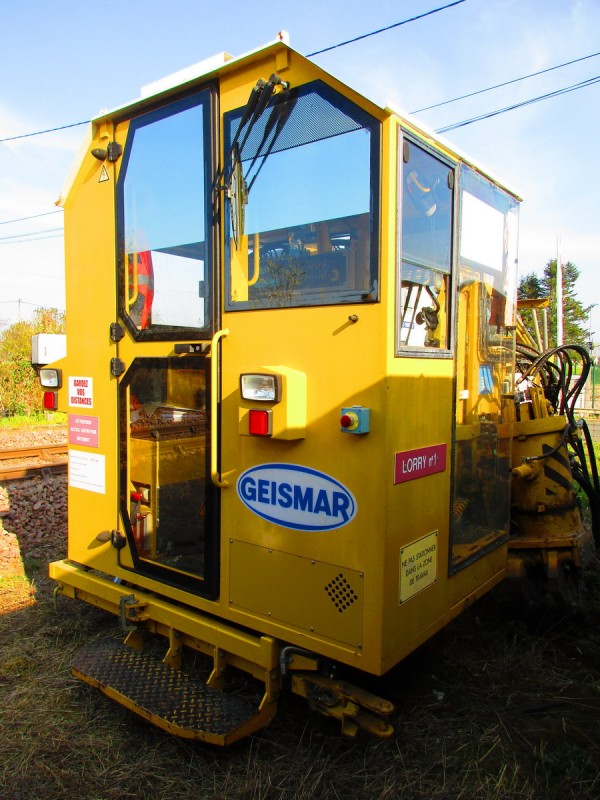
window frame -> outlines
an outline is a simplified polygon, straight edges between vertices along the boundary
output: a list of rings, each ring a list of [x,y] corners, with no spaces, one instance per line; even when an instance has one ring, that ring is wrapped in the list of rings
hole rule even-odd
[[[460,347],[458,340],[460,286],[461,274],[464,267],[473,272],[478,272],[480,277],[494,278],[505,277],[508,270],[512,270],[515,279],[513,312],[516,320],[516,289],[518,250],[519,201],[511,192],[469,163],[463,161],[457,167],[456,199],[458,215],[456,219],[455,302],[455,336],[457,355]],[[468,183],[472,180],[492,195],[497,193],[506,199],[510,213],[516,213],[515,242],[511,242],[514,261],[512,265],[508,262],[501,270],[481,262],[474,261],[461,253],[463,234],[463,198],[468,189]],[[483,543],[471,553],[455,561],[459,522],[450,515],[448,558],[448,575],[453,576],[505,544],[510,538],[510,484],[505,495],[506,505],[506,528],[501,531],[498,527],[495,538],[487,538],[483,535],[474,541]],[[462,377],[457,366],[454,376],[452,426],[452,445],[451,506],[458,497],[457,487],[459,482],[458,463],[460,441],[457,434],[460,426],[473,423],[458,423],[458,384]],[[502,447],[497,444],[495,453],[497,461],[496,475],[507,475],[506,471],[501,464],[503,458],[510,466],[512,445],[510,437],[502,429],[507,423],[497,420],[492,420],[498,440],[508,442],[508,451],[502,454]],[[513,339],[511,356],[514,366],[515,352],[515,327],[509,325],[504,328],[512,332]],[[482,523],[478,526],[482,531],[490,528]],[[498,486],[497,479],[491,482],[496,490]],[[486,322],[486,326],[494,327],[491,322]],[[512,299],[506,294],[507,301]],[[479,316],[480,324],[483,317]]]
[[[319,79],[288,89],[300,97],[316,91],[324,100],[329,102],[360,125],[359,129],[368,129],[370,134],[369,161],[369,233],[370,241],[368,270],[373,291],[361,298],[356,291],[352,297],[346,298],[347,290],[335,297],[335,292],[331,291],[324,302],[313,302],[318,292],[309,290],[301,297],[301,301],[280,306],[274,305],[252,305],[251,300],[235,301],[231,299],[232,281],[231,275],[233,238],[231,219],[231,202],[226,192],[224,207],[224,312],[249,311],[275,311],[295,308],[320,307],[343,305],[361,305],[367,302],[379,302],[381,298],[380,293],[381,277],[380,250],[382,163],[381,145],[382,139],[381,121],[337,90]],[[229,122],[234,114],[236,118],[243,114],[244,107],[229,110],[223,115],[224,143],[225,153],[229,153],[231,146],[231,126]],[[273,100],[264,108],[267,112],[272,106]]]
[[[456,277],[457,271],[458,233],[460,163],[407,130],[398,121],[397,128],[397,142],[396,197],[397,201],[396,226],[395,315],[394,357],[453,359],[456,345],[456,333],[455,329],[456,317]],[[451,207],[450,246],[450,262],[448,274],[447,327],[447,346],[442,348],[401,344],[402,318],[401,314],[402,302],[402,278],[403,252],[402,229],[404,196],[403,183],[405,163],[403,156],[405,143],[415,146],[432,156],[451,170],[453,175],[453,181]]]
[[[186,93],[158,106],[148,109],[129,119],[129,126],[116,187],[116,232],[117,313],[134,340],[139,342],[152,341],[206,340],[211,338],[216,328],[219,303],[219,270],[215,268],[218,251],[217,244],[218,233],[213,214],[213,185],[216,166],[217,138],[217,118],[218,97],[216,85],[211,83]],[[202,328],[196,327],[155,324],[146,329],[139,329],[129,315],[125,295],[127,276],[125,237],[125,184],[127,169],[135,143],[135,131],[187,110],[196,106],[203,107],[202,127],[204,164],[204,220],[205,242],[204,267],[205,297],[199,299],[204,303],[205,323]]]
[[[139,356],[134,358],[119,383],[118,394],[122,417],[119,432],[119,512],[132,563],[132,568],[119,561],[119,566],[123,569],[193,593],[201,597],[213,600],[219,596],[220,568],[220,507],[218,491],[210,479],[210,433],[205,436],[206,449],[204,459],[206,519],[204,533],[205,561],[203,575],[181,570],[141,556],[137,549],[130,517],[130,485],[131,437],[128,391],[139,369],[151,369],[166,372],[170,369],[197,369],[201,366],[205,376],[207,393],[210,393],[211,370],[209,360],[204,356],[189,356],[184,360],[171,356]],[[216,409],[211,409],[208,413],[216,413]]]

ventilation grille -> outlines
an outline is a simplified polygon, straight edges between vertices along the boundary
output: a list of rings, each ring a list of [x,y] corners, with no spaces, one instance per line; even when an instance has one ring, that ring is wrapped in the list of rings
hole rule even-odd
[[[358,599],[358,597],[343,574],[340,573],[324,587],[326,592],[337,609],[339,613],[343,613],[347,609]]]

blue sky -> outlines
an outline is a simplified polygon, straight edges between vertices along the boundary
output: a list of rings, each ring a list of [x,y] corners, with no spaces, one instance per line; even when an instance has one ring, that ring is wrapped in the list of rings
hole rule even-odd
[[[141,87],[223,50],[237,56],[274,38],[279,30],[288,30],[292,47],[304,55],[448,4],[452,0],[289,0],[280,4],[255,4],[240,0],[213,4],[199,0],[128,0],[88,3],[77,0],[23,0],[3,8],[0,105],[0,139],[76,123],[139,97]],[[315,62],[377,103],[412,111],[589,55],[600,51],[600,0],[466,0],[452,8],[313,57]],[[592,327],[600,341],[600,212],[596,197],[600,186],[600,160],[597,144],[600,128],[600,87],[600,82],[453,130],[444,137],[523,196],[520,227],[520,273],[540,272],[559,247],[563,261],[572,260],[581,270],[577,296],[586,305],[599,304],[592,312]],[[86,130],[82,126],[0,144],[0,327],[30,315],[37,304],[64,308],[62,213],[54,205]],[[415,115],[418,120],[434,130],[600,76],[600,55],[523,81]],[[48,215],[18,222],[9,221],[41,214]]]

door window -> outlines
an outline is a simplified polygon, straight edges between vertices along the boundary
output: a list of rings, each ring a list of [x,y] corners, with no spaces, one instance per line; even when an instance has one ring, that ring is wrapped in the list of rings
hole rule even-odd
[[[406,139],[400,139],[401,155],[398,181],[401,188],[399,255],[400,274],[398,302],[397,353],[408,354],[434,354],[449,349],[451,294],[450,280],[452,256],[453,195],[454,169],[429,152]]]
[[[205,357],[186,357],[180,358],[136,358],[120,383],[120,405],[127,412],[122,429],[121,454],[121,508],[129,543],[136,567],[141,572],[185,585],[201,581],[209,587],[215,576],[216,545],[214,538],[215,525],[212,516],[216,512],[209,470],[209,411],[207,405],[210,370]]]
[[[136,339],[176,339],[205,337],[211,324],[212,282],[210,278],[211,238],[208,220],[211,167],[208,156],[211,151],[208,138],[210,92],[206,90],[168,106],[139,116],[131,122],[118,185],[120,314]]]

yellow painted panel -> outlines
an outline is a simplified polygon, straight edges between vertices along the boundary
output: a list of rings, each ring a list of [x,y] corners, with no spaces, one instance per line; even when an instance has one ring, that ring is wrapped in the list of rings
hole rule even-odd
[[[246,609],[260,616],[283,622],[291,626],[356,647],[362,647],[363,631],[364,579],[362,574],[352,569],[233,540],[230,543],[230,607]]]

